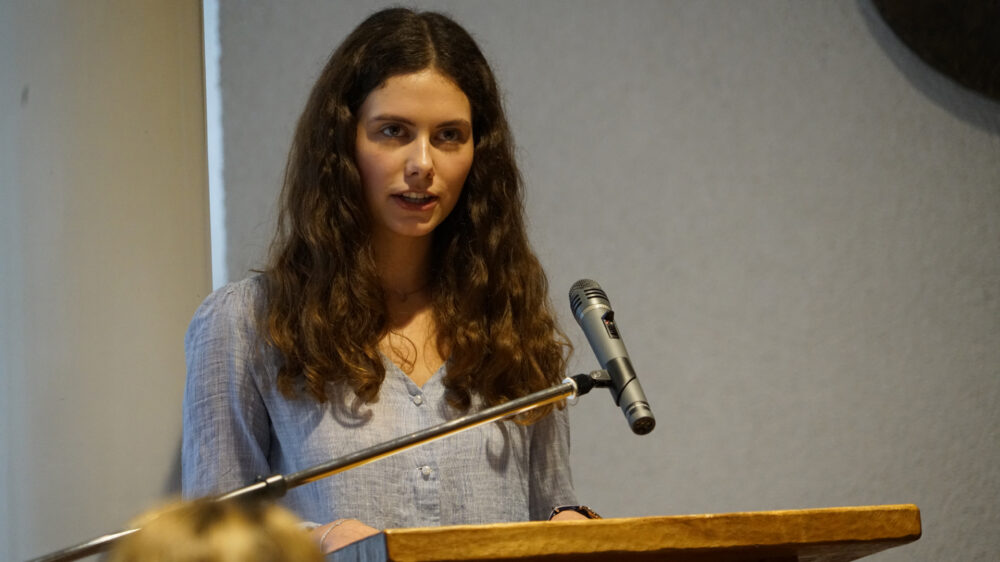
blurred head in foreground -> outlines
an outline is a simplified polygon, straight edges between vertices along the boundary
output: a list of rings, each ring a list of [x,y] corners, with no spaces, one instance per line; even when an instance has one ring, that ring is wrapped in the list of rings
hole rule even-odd
[[[288,511],[273,504],[195,501],[175,504],[143,514],[135,523],[141,530],[121,540],[109,554],[108,562],[323,562],[323,557],[318,546],[299,525],[299,520]]]

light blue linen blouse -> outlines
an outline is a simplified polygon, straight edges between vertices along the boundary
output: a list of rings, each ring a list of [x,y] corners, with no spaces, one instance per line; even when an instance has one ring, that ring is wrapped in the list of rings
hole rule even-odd
[[[184,496],[193,497],[232,490],[267,475],[292,473],[349,453],[461,416],[446,403],[444,386],[445,364],[420,388],[394,364],[385,358],[386,376],[377,402],[352,409],[352,395],[322,405],[304,394],[289,400],[276,389],[278,353],[258,343],[253,314],[262,289],[258,277],[227,285],[210,295],[197,311],[186,334],[187,377],[183,415],[182,480]],[[566,410],[558,410],[531,426],[496,421],[288,491],[283,503],[305,520],[323,523],[344,517],[355,518],[379,529],[389,528],[538,520],[546,518],[552,506],[576,504],[569,467],[569,430]]]

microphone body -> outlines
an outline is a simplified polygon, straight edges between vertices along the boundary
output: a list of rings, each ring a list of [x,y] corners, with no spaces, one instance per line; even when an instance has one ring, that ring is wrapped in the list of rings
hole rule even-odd
[[[587,338],[602,368],[608,372],[612,383],[610,388],[614,401],[622,410],[633,432],[640,435],[649,433],[655,426],[655,419],[630,361],[629,356],[614,319],[614,313],[607,295],[597,282],[587,279],[581,279],[572,286],[569,293],[570,304],[573,314]]]

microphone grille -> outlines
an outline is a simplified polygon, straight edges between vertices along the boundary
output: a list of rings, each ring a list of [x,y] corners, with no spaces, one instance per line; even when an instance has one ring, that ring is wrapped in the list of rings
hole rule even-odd
[[[581,279],[572,285],[569,294],[571,309],[576,316],[579,312],[586,302],[592,299],[611,304],[606,294],[597,282],[589,279]]]

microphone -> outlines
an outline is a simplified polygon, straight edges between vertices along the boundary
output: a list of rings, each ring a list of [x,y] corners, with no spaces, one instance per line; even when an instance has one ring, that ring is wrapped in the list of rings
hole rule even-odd
[[[614,320],[614,311],[606,294],[596,281],[586,279],[582,279],[573,284],[569,292],[570,305],[575,318],[585,334],[602,368],[606,370],[611,380],[611,391],[614,401],[622,410],[633,432],[641,436],[652,431],[655,426],[655,419],[630,361],[629,356]]]

